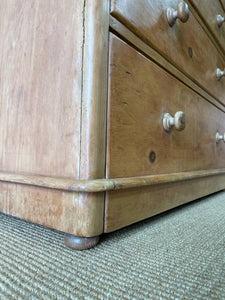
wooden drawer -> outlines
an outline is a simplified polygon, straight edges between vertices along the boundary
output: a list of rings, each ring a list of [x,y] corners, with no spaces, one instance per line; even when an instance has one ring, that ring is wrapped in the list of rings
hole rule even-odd
[[[131,0],[112,0],[111,7],[111,14],[143,40],[155,49],[170,61],[183,72],[190,77],[210,94],[225,104],[225,80],[216,81],[216,68],[224,69],[225,63],[208,37],[195,18],[191,13],[188,22],[182,23],[179,19],[174,26],[170,27],[167,22],[165,13],[166,9],[170,7],[176,9],[180,0],[160,0],[156,1],[152,0],[141,0],[137,1]]]
[[[217,41],[223,49],[224,51],[225,49],[225,24],[219,24],[217,20],[217,16],[219,19],[219,16],[224,17],[225,13],[219,0],[211,1],[207,1],[207,3],[204,3],[200,0],[189,0],[195,9],[199,14],[204,21],[212,32]]]
[[[225,8],[225,0],[219,0],[221,4],[221,5],[223,8],[224,10]]]
[[[217,145],[215,138],[217,131],[221,133],[225,131],[224,120],[225,116],[223,112],[219,110],[176,79],[115,36],[111,33],[110,40],[110,64],[108,122],[107,171],[108,178],[126,177],[190,171],[214,168],[220,168],[225,162],[225,144],[221,142]],[[163,128],[163,115],[168,112],[173,116],[178,110],[185,113],[187,122],[186,127],[183,131],[178,131],[174,128],[168,133]]]

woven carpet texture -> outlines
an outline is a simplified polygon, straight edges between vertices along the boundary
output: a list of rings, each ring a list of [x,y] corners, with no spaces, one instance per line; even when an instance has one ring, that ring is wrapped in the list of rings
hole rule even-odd
[[[225,192],[219,192],[144,221],[138,223],[102,237],[99,245],[93,249],[79,252],[74,251],[64,246],[62,233],[15,218],[0,213],[0,299],[140,299],[217,299],[221,300],[225,299]]]

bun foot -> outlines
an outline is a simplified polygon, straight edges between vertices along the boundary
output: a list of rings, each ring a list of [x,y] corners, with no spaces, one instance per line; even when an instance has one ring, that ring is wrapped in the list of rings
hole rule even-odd
[[[65,233],[64,238],[64,242],[66,246],[75,250],[82,250],[89,249],[95,246],[96,246],[99,241],[99,236],[91,237],[81,237]]]

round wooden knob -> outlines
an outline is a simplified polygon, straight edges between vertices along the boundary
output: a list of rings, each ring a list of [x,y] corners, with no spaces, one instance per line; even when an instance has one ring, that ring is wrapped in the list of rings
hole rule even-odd
[[[225,142],[225,133],[222,135],[218,134],[220,133],[218,131],[216,134],[216,143],[219,143],[221,141]]]
[[[177,111],[179,112],[176,112],[174,117],[173,117],[168,113],[164,114],[163,119],[163,126],[164,128],[167,132],[170,131],[173,126],[179,131],[183,131],[186,126],[186,119],[185,114],[181,111]]]
[[[175,24],[177,17],[181,22],[186,23],[189,18],[189,9],[187,3],[183,2],[179,2],[177,9],[177,10],[172,9],[174,8],[167,8],[166,12],[167,20],[169,25],[172,26]]]
[[[225,18],[220,15],[217,15],[216,18],[218,27],[221,27],[223,23],[225,20]]]
[[[224,76],[225,76],[225,69],[222,71],[221,69],[217,68],[216,72],[216,76],[218,81]]]

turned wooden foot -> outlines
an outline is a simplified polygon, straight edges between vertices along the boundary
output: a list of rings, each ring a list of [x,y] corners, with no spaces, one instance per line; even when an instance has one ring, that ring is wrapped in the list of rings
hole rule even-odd
[[[99,236],[91,237],[81,237],[65,233],[64,238],[64,242],[66,246],[75,250],[83,250],[91,248],[95,246],[96,246],[99,241]]]

